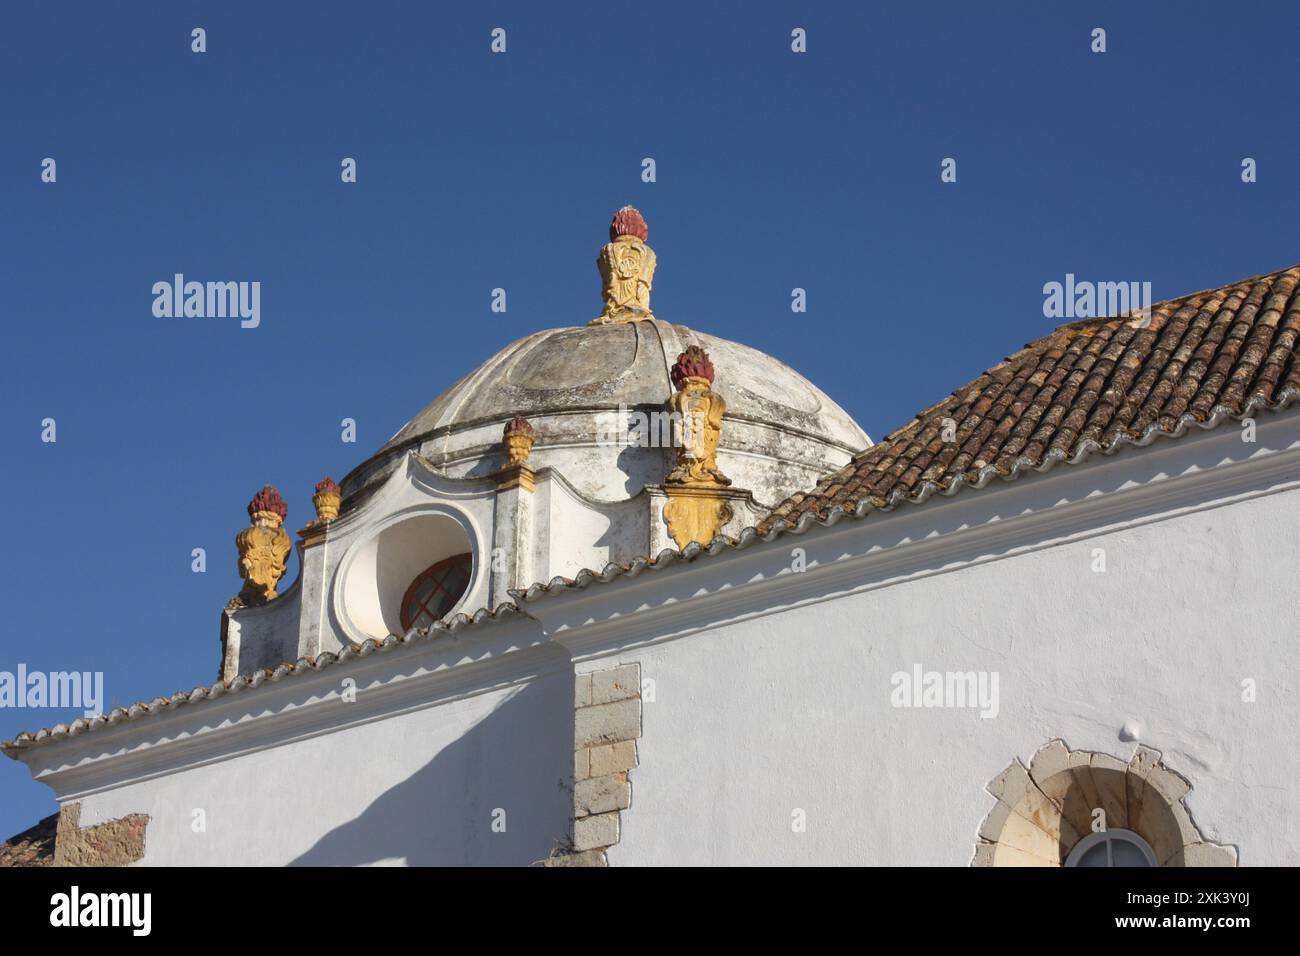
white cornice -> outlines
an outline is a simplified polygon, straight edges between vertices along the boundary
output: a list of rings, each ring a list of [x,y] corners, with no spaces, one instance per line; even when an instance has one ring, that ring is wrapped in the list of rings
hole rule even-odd
[[[542,636],[535,623],[523,617],[494,626],[470,629],[373,653],[350,664],[226,693],[202,703],[20,750],[15,755],[29,766],[34,778],[52,786],[60,800],[77,799],[100,790],[116,787],[425,708],[525,681],[542,674],[570,668],[569,655]],[[344,679],[354,682],[355,702],[344,700]]]
[[[1032,473],[953,497],[901,504],[859,519],[847,517],[837,524],[696,558],[572,590],[560,590],[528,602],[527,608],[549,634],[579,657],[600,654],[611,648],[672,639],[717,625],[1003,558],[1193,511],[1300,487],[1300,408],[1256,418],[1256,443],[1244,443],[1240,427],[1222,427],[1040,473]],[[792,571],[792,549],[804,551],[805,572]]]

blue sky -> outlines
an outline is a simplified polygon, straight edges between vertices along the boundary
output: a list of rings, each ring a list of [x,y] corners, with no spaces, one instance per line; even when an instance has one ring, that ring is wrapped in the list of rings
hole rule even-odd
[[[1096,281],[1150,281],[1157,301],[1300,261],[1300,102],[1295,95],[1294,42],[1300,9],[1295,3],[388,3],[8,3],[0,14],[0,302],[6,349],[0,392],[3,614],[0,669],[104,671],[106,709],[215,680],[221,609],[238,588],[233,541],[251,494],[268,481],[285,492],[291,530],[311,518],[311,486],[326,473],[340,479],[440,391],[508,342],[540,328],[583,324],[601,308],[594,259],[614,209],[631,202],[644,211],[659,261],[653,300],[657,316],[767,350],[819,384],[877,439],[1056,323],[1043,317],[1043,285],[1071,274]],[[261,281],[261,323],[153,316],[151,286],[179,271],[191,279]],[[54,811],[52,796],[19,764],[0,761],[0,839]],[[0,709],[0,739],[74,717],[70,710]],[[358,183],[340,182],[342,158],[357,159]],[[492,28],[506,28],[507,53],[489,52]],[[207,53],[191,53],[190,30],[207,29]],[[808,312],[790,312],[792,288],[807,289]],[[792,28],[807,30],[807,54],[790,52]],[[957,183],[939,182],[943,158],[957,159]],[[508,312],[489,311],[494,287],[507,289]],[[356,419],[356,444],[339,441],[343,417]],[[57,183],[39,181],[44,157],[57,160]],[[1257,160],[1258,182],[1241,182],[1242,158]],[[1092,28],[1106,29],[1106,53],[1090,52]],[[193,548],[207,549],[207,573],[191,572]],[[57,443],[41,442],[42,419],[57,421]],[[657,182],[641,182],[642,158],[655,159]]]

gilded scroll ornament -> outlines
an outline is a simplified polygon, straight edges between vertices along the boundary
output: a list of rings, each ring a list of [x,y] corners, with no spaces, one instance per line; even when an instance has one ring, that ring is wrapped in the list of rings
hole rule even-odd
[[[678,358],[670,373],[676,390],[667,403],[672,419],[676,462],[664,482],[669,501],[663,510],[669,532],[680,549],[693,541],[708,545],[733,515],[725,496],[718,493],[732,483],[721,471],[716,460],[726,401],[711,388],[716,373],[707,354],[700,346],[690,345]]]
[[[707,354],[700,346],[692,345],[680,355],[671,372],[672,382],[677,390],[667,402],[673,425],[673,438],[677,453],[677,464],[665,480],[665,484],[685,484],[709,486],[727,486],[732,483],[719,469],[716,459],[726,401],[711,388],[715,372]]]
[[[648,228],[642,215],[632,206],[625,206],[616,213],[610,227],[610,242],[602,248],[596,263],[601,274],[605,306],[603,313],[589,324],[622,323],[655,318],[650,311],[650,295],[656,263],[655,253],[646,243]]]
[[[287,506],[276,488],[268,484],[254,496],[248,507],[251,526],[238,533],[236,543],[239,556],[239,572],[245,583],[239,594],[230,603],[230,607],[258,606],[277,597],[276,585],[285,572],[286,560],[292,545],[290,537],[281,525],[287,514]]]
[[[706,489],[680,487],[668,489],[668,500],[663,513],[670,534],[679,548],[684,548],[692,541],[707,545],[717,536],[721,529],[734,515],[727,501],[709,493]]]

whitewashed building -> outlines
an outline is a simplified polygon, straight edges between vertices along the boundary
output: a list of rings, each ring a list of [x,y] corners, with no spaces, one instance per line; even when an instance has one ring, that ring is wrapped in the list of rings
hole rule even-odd
[[[1299,266],[1157,305],[1150,314],[1074,322],[1027,346],[876,444],[816,386],[767,354],[654,317],[648,302],[655,261],[640,214],[622,209],[599,259],[606,308],[593,323],[540,332],[510,345],[443,393],[341,483],[317,486],[317,520],[299,532],[300,577],[277,592],[291,540],[276,489],[259,491],[238,542],[246,585],[224,614],[218,683],[17,738],[3,746],[59,798],[55,863],[176,864],[644,864],[1209,865],[1300,864],[1300,835],[1289,812],[1300,776],[1296,563],[1300,557]]]

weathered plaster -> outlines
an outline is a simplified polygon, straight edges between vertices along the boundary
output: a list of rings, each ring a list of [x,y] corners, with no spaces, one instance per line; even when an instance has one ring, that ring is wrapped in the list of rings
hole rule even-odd
[[[145,855],[145,837],[150,818],[147,814],[135,813],[84,828],[80,825],[82,805],[78,802],[65,805],[61,808],[58,820],[53,865],[76,867],[101,867],[124,866],[140,860]]]

